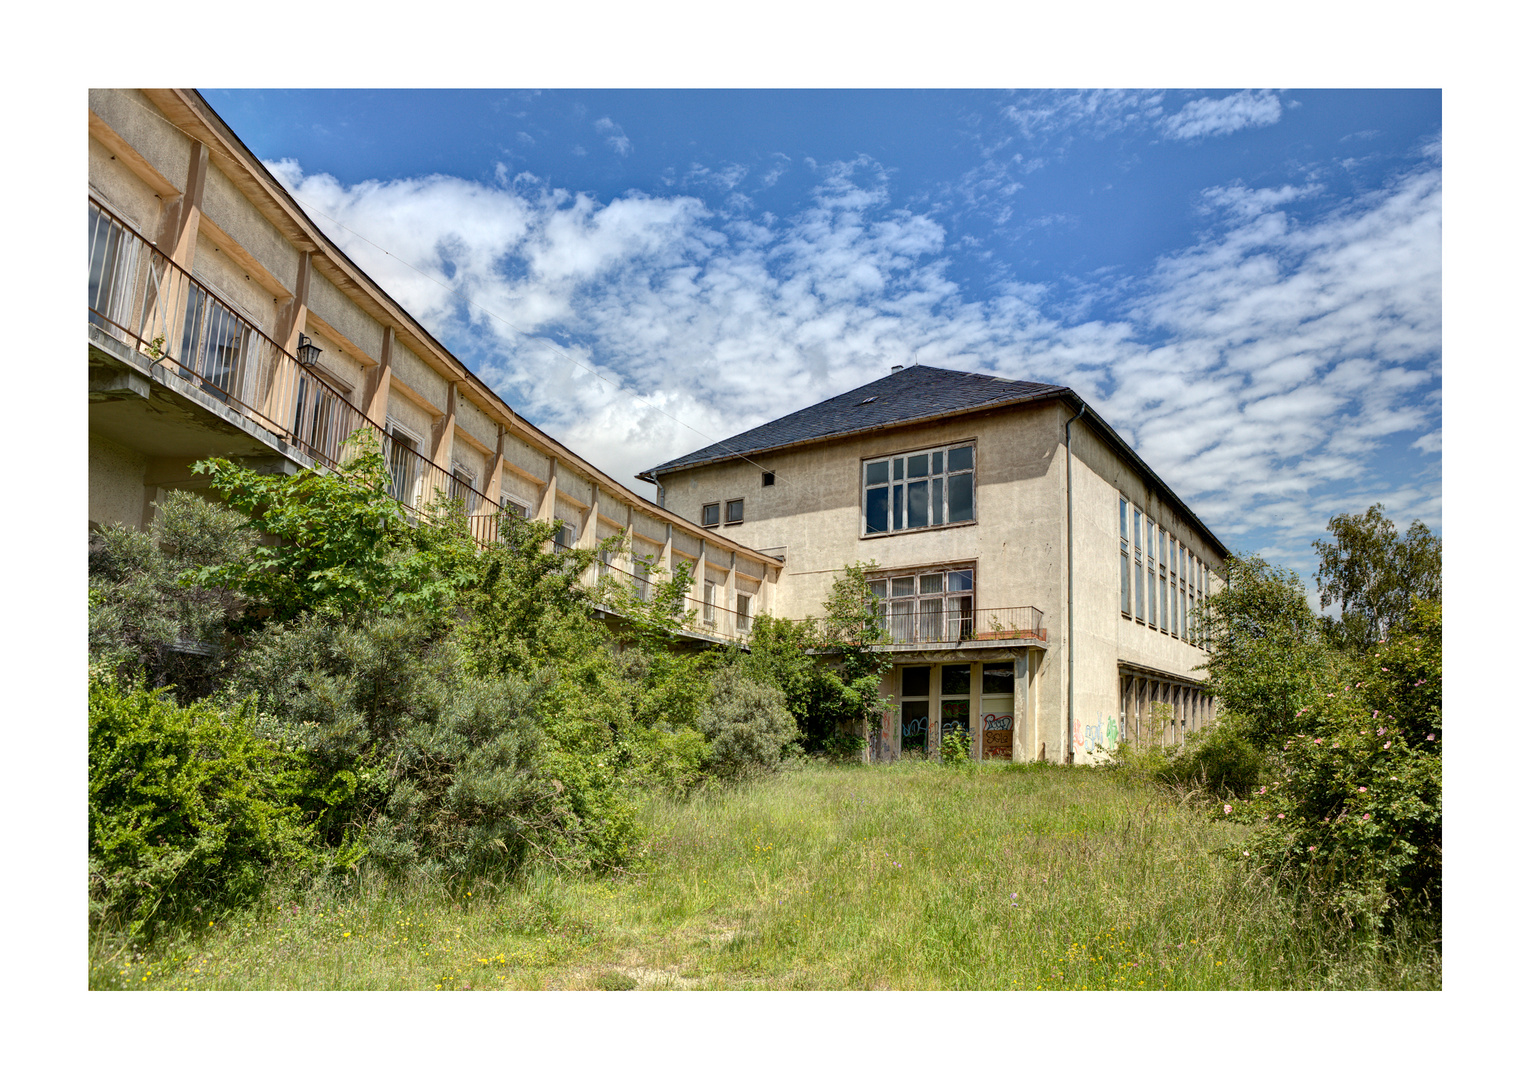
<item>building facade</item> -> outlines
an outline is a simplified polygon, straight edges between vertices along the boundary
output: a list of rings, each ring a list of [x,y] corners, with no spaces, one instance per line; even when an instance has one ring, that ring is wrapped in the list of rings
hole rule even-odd
[[[1195,606],[1220,576],[1227,550],[1103,419],[1067,388],[917,365],[655,468],[640,476],[657,484],[662,505],[695,523],[784,560],[774,614],[794,619],[818,615],[832,580],[848,563],[868,564],[881,627],[895,659],[882,691],[893,702],[871,751],[881,759],[936,752],[943,733],[966,728],[974,757],[1064,761],[1094,754],[1124,738],[1175,742],[1211,719],[1211,702],[1199,687],[1204,656],[1194,622]]]
[[[462,500],[476,538],[492,542],[500,510],[561,525],[559,543],[589,549],[620,533],[627,552],[589,573],[624,575],[642,592],[651,573],[685,571],[693,576],[694,639],[704,641],[742,640],[756,611],[772,606],[781,562],[664,510],[608,476],[513,411],[332,242],[194,90],[92,90],[89,95],[88,213],[89,517],[91,528],[113,522],[145,527],[162,492],[206,486],[188,467],[199,459],[219,455],[278,472],[338,465],[353,432],[370,432],[384,450],[394,497],[406,512],[419,512],[439,491]]]
[[[354,432],[368,432],[382,448],[401,513],[420,513],[438,491],[461,500],[476,539],[493,543],[501,511],[560,525],[557,543],[591,549],[620,534],[625,554],[591,567],[590,576],[619,575],[642,593],[654,573],[690,574],[691,642],[745,642],[756,616],[816,617],[834,578],[848,563],[874,563],[875,618],[895,661],[882,689],[892,704],[869,752],[882,760],[935,751],[943,731],[967,728],[977,758],[1070,761],[1123,738],[1177,742],[1212,716],[1197,667],[1204,658],[1192,617],[1196,602],[1215,587],[1228,551],[1112,429],[1068,388],[916,366],[647,471],[659,501],[644,499],[517,414],[347,257],[194,90],[92,90],[89,95],[88,219],[89,523],[147,526],[164,491],[205,487],[188,466],[213,455],[276,471],[338,467]]]

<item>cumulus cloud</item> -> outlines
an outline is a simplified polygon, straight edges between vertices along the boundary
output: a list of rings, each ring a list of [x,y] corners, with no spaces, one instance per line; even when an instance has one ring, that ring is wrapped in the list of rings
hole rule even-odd
[[[1188,103],[1176,113],[1165,118],[1160,125],[1165,134],[1174,139],[1191,139],[1229,134],[1247,127],[1261,127],[1276,123],[1280,119],[1282,108],[1278,94],[1269,90],[1243,90],[1220,98],[1202,97]]]
[[[1438,523],[1440,403],[1440,167],[1430,158],[1372,192],[1311,209],[1316,188],[1227,186],[1201,193],[1206,228],[1194,244],[1166,255],[1140,276],[1114,279],[1103,317],[1087,318],[1064,288],[1018,281],[974,299],[949,274],[948,255],[967,241],[933,217],[893,204],[879,164],[865,159],[811,165],[820,179],[810,201],[789,218],[753,212],[746,201],[632,193],[603,204],[523,175],[496,187],[441,175],[347,186],[284,161],[270,167],[360,264],[522,411],[615,476],[624,476],[887,374],[890,364],[921,363],[1071,385],[1092,403],[1222,537],[1235,547],[1257,536],[1268,550],[1303,549],[1332,513],[1378,501]],[[1391,492],[1379,478],[1379,456],[1410,446],[1427,456],[1419,476]]]

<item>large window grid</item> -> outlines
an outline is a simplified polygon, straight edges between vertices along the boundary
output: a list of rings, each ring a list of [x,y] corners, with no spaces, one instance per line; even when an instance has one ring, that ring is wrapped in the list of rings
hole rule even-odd
[[[874,596],[872,616],[877,618],[893,643],[970,640],[974,634],[974,566],[935,568],[913,572],[895,572],[886,577],[868,579],[868,586]]]
[[[1123,618],[1132,618],[1165,634],[1204,648],[1206,635],[1195,616],[1209,589],[1210,570],[1182,541],[1172,536],[1168,529],[1150,519],[1125,496],[1118,496],[1118,517],[1120,608]]]
[[[974,486],[974,444],[967,443],[863,461],[863,535],[869,536],[976,521]]]

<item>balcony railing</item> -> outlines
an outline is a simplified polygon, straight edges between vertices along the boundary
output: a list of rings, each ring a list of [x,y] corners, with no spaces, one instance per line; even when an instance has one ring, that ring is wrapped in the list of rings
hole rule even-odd
[[[481,510],[491,504],[485,495],[375,424],[316,368],[306,366],[105,207],[93,200],[89,200],[88,323],[138,352],[152,364],[162,365],[190,386],[270,432],[322,466],[334,470],[344,463],[348,438],[358,430],[370,431],[380,444],[390,475],[389,494],[412,515],[425,509],[438,491],[462,502],[473,538],[484,547],[495,542],[498,516]]]
[[[1046,640],[1042,610],[1028,606],[981,609],[968,609],[876,615],[867,621],[869,629],[878,631],[886,643],[895,645],[918,644],[953,644],[972,641]]]

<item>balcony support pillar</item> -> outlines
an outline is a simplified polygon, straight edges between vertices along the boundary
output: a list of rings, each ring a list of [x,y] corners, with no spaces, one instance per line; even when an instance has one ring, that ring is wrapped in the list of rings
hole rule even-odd
[[[447,392],[446,411],[432,426],[431,459],[437,467],[450,476],[452,472],[452,454],[455,432],[455,423],[458,395],[458,384],[453,382],[448,384]]]
[[[391,390],[392,358],[394,335],[393,327],[385,325],[378,364],[367,373],[364,391],[363,411],[370,422],[385,430],[387,426],[387,407]]]
[[[185,182],[179,197],[165,201],[157,244],[158,248],[183,268],[190,270],[193,264],[209,159],[208,149],[204,143],[194,141],[191,145]]]

